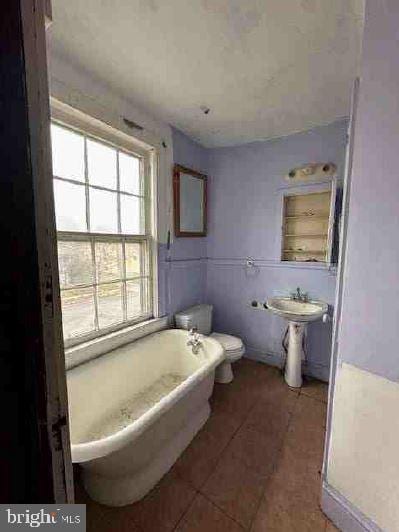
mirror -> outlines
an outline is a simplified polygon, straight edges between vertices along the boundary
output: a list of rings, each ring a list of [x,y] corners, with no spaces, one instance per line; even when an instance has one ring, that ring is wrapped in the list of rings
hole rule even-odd
[[[184,167],[180,165],[174,165],[174,211],[175,233],[176,237],[195,237],[206,236],[206,214],[207,192],[207,176],[193,170]]]

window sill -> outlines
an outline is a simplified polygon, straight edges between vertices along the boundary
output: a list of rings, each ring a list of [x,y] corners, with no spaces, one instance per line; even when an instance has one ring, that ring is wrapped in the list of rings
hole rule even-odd
[[[109,352],[121,346],[139,339],[150,334],[157,332],[168,327],[168,316],[158,318],[154,318],[125,328],[80,344],[65,350],[65,362],[67,370],[71,369],[92,359]]]

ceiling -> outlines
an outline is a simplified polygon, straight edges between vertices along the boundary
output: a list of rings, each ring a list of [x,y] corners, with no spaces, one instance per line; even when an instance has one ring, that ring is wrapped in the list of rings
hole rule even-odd
[[[152,114],[180,129],[205,146],[223,146],[240,144],[256,140],[281,136],[331,122],[348,114],[352,82],[357,72],[360,54],[364,0],[70,0],[53,0],[53,23],[51,27],[50,52],[83,69]],[[201,110],[201,106],[210,107],[207,115]]]

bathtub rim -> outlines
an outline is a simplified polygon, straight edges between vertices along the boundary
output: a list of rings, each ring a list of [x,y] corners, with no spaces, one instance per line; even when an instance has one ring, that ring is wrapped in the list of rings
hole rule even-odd
[[[106,456],[122,448],[136,439],[153,423],[157,421],[165,410],[170,408],[180,400],[188,391],[194,387],[194,384],[201,381],[223,361],[225,357],[224,349],[218,341],[206,336],[201,336],[201,341],[215,348],[215,353],[212,359],[208,361],[185,379],[185,380],[136,420],[122,429],[110,435],[100,439],[81,443],[71,444],[72,463],[83,463]],[[179,335],[186,332],[179,329],[166,329],[165,331],[178,333]],[[156,335],[164,331],[160,331],[152,334]],[[134,345],[136,341],[127,343]],[[102,356],[107,356],[107,352]]]

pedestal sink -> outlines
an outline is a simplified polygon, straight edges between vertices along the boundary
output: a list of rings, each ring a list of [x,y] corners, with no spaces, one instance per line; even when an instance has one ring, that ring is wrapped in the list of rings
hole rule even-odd
[[[302,387],[302,373],[301,369],[303,350],[303,339],[307,323],[319,319],[328,312],[328,305],[324,302],[317,300],[302,301],[286,297],[275,297],[270,299],[266,302],[268,310],[288,320],[289,324],[289,331],[288,350],[285,371],[285,380],[290,387]]]

